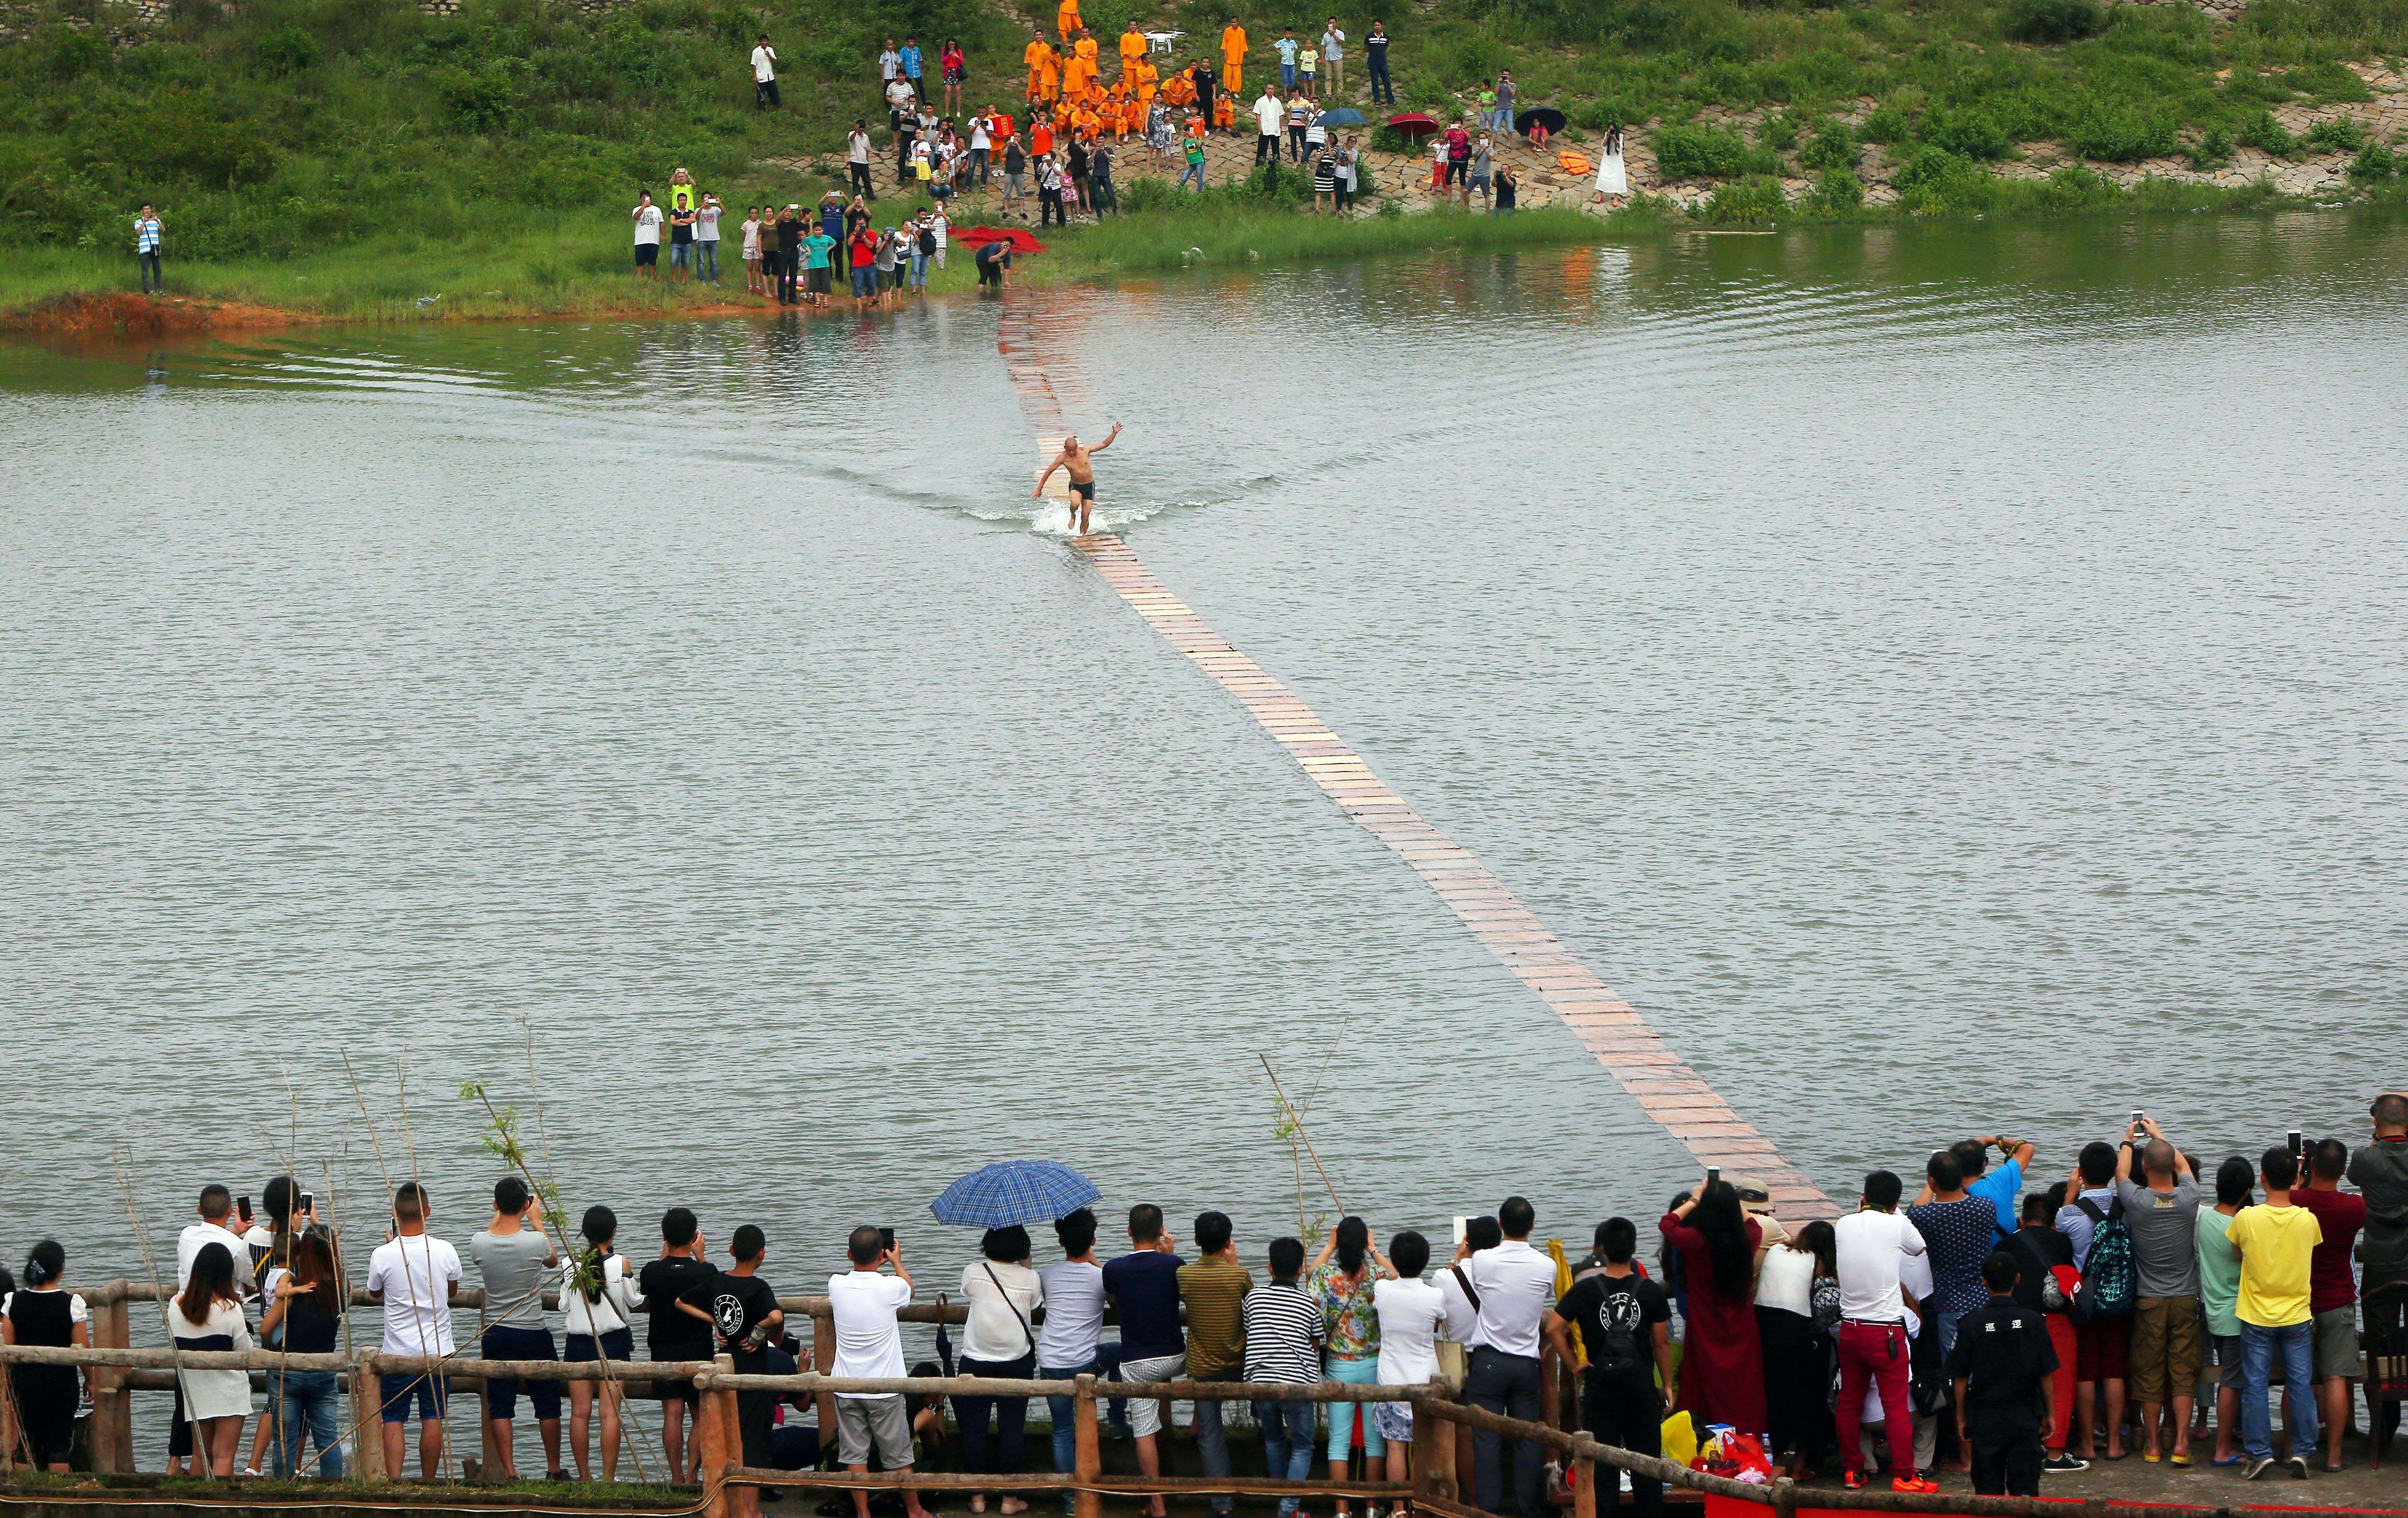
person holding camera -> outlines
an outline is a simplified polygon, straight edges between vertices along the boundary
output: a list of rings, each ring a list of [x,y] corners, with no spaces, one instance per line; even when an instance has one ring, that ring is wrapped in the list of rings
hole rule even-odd
[[[681,1313],[706,1321],[715,1334],[718,1352],[731,1356],[738,1374],[762,1375],[769,1372],[768,1345],[780,1337],[783,1317],[772,1287],[757,1274],[766,1255],[766,1236],[758,1226],[745,1224],[735,1230],[728,1248],[733,1266],[694,1287],[679,1299]],[[775,1392],[738,1392],[737,1408],[742,1466],[767,1469],[773,1462],[771,1435],[779,1395]],[[759,1518],[760,1491],[754,1484],[731,1485],[732,1508],[738,1518]]]
[[[469,1252],[482,1277],[485,1293],[480,1356],[489,1360],[556,1360],[558,1350],[546,1320],[543,1295],[559,1265],[558,1253],[543,1230],[541,1207],[523,1179],[506,1175],[494,1188],[494,1213],[487,1228],[472,1236]],[[485,1403],[494,1466],[487,1474],[502,1480],[516,1480],[511,1429],[521,1383],[513,1378],[493,1378],[488,1383]],[[525,1388],[538,1420],[549,1479],[566,1479],[561,1461],[561,1382],[530,1379]]]
[[[325,1230],[306,1225],[297,1232],[287,1232],[263,1268],[262,1289],[268,1305],[262,1320],[262,1340],[294,1354],[332,1353],[337,1352],[343,1305],[331,1240]],[[317,1443],[321,1476],[339,1481],[345,1470],[337,1423],[336,1372],[280,1369],[269,1377],[268,1418],[277,1431],[274,1469],[280,1478],[298,1474],[305,1434]],[[273,1181],[265,1194],[271,1209],[277,1204]]]
[[[828,1373],[837,1378],[888,1379],[906,1375],[897,1312],[912,1300],[913,1288],[892,1231],[866,1225],[853,1229],[847,1241],[849,1271],[829,1278],[828,1291],[837,1343],[836,1362]],[[903,1470],[914,1465],[912,1421],[900,1394],[837,1393],[838,1459],[852,1473],[866,1473],[873,1443],[884,1471]],[[914,1487],[902,1487],[907,1518],[931,1518]],[[853,1492],[856,1518],[870,1518],[867,1489]]]

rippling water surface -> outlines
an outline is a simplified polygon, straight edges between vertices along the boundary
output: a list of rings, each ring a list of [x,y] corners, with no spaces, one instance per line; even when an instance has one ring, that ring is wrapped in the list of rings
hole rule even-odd
[[[942,1285],[970,1240],[928,1226],[924,1204],[954,1174],[996,1156],[1059,1156],[1128,1202],[1230,1210],[1250,1253],[1299,1210],[1257,1055],[1314,1098],[1312,1137],[1348,1204],[1386,1232],[1532,1194],[1550,1233],[1657,1206],[1688,1163],[1412,876],[1318,794],[1230,700],[1155,637],[1027,509],[1033,443],[996,350],[994,308],[967,302],[877,322],[342,330],[146,352],[1,350],[0,1000],[8,1020],[0,1253],[57,1234],[85,1281],[141,1268],[112,1161],[121,1158],[155,1249],[205,1178],[253,1192],[296,1144],[304,1178],[365,1224],[381,1164],[435,1183],[438,1231],[465,1239],[494,1171],[459,1083],[475,1077],[528,1109],[530,1031],[546,1141],[571,1203],[612,1202],[638,1241],[668,1203],[767,1226],[781,1287],[825,1274],[850,1225],[894,1222]],[[2332,217],[1828,233],[1260,272],[1028,299],[1074,424],[1129,428],[1103,461],[1108,518],[1199,612],[1311,701],[1402,794],[1481,856],[1785,1152],[1832,1188],[1972,1130],[2029,1133],[2052,1171],[2138,1105],[2214,1153],[2299,1126],[2357,1135],[2367,1093],[2399,1083],[2408,923],[2408,520],[2401,482],[2408,226]]]

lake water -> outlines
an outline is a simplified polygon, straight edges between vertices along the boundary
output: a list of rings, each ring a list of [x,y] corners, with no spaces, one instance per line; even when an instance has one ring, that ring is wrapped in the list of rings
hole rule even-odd
[[[1313,1099],[1311,1132],[1347,1204],[1384,1233],[1532,1195],[1545,1232],[1579,1238],[1611,1210],[1651,1218],[1691,1165],[1406,868],[1325,799],[1238,708],[1028,517],[1032,438],[996,348],[996,308],[968,300],[878,321],[335,330],[150,351],[0,349],[0,1005],[8,1022],[0,1253],[56,1234],[79,1282],[141,1271],[112,1161],[121,1160],[157,1252],[208,1178],[255,1193],[297,1141],[302,1179],[365,1231],[383,1167],[434,1185],[437,1232],[465,1241],[494,1174],[464,1080],[528,1108],[530,1031],[548,1150],[570,1205],[614,1204],[639,1254],[662,1207],[694,1204],[713,1241],[758,1221],[781,1289],[824,1278],[855,1223],[897,1224],[926,1288],[956,1285],[971,1237],[930,1225],[925,1204],[955,1174],[999,1156],[1063,1158],[1126,1204],[1229,1210],[1250,1258],[1300,1210],[1258,1054]],[[1106,518],[1198,612],[1318,709],[1424,814],[1476,852],[1784,1151],[1833,1192],[1972,1131],[2029,1135],[2052,1174],[2140,1106],[2211,1158],[2299,1126],[2357,1138],[2370,1094],[2399,1083],[2408,924],[2407,222],[2328,215],[1800,233],[1162,279],[1107,293],[1024,293],[1074,425],[1128,427],[1104,462]],[[1308,1172],[1304,1214],[1336,1211]]]

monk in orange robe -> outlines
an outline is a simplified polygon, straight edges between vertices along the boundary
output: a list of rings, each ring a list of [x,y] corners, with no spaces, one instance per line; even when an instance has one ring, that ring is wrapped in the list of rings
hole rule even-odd
[[[1039,34],[1033,34],[1032,38],[1025,50],[1024,56],[1028,71],[1027,98],[1033,101],[1043,101],[1052,98],[1058,87],[1059,60],[1054,50]]]
[[[1096,140],[1101,129],[1100,117],[1093,107],[1083,106],[1073,116],[1071,125],[1076,136],[1080,141],[1091,144]]]
[[[1140,107],[1149,107],[1158,90],[1158,71],[1149,59],[1140,59],[1138,64],[1135,75],[1136,98]]]
[[[1213,108],[1213,126],[1224,130],[1233,127],[1235,116],[1234,96],[1226,94],[1218,94]]]
[[[1082,29],[1073,50],[1083,64],[1083,74],[1088,80],[1093,81],[1100,79],[1099,50],[1097,42],[1089,33]]]
[[[1134,66],[1145,58],[1149,50],[1149,42],[1133,20],[1119,40],[1118,49],[1121,60],[1121,75],[1124,79],[1129,78]]]
[[[1234,94],[1242,92],[1242,66],[1247,48],[1247,35],[1237,20],[1232,16],[1221,36],[1221,50],[1224,66],[1220,78],[1221,88]]]
[[[1078,0],[1059,0],[1057,7],[1057,31],[1062,37],[1067,49],[1082,24],[1078,6]]]

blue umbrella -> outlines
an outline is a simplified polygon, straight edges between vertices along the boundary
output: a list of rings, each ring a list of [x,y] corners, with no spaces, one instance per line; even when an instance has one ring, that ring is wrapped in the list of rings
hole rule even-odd
[[[1360,125],[1365,124],[1366,119],[1361,112],[1352,107],[1341,107],[1324,113],[1320,119],[1325,124],[1334,126]]]
[[[1053,1222],[1100,1199],[1101,1193],[1091,1181],[1068,1167],[1048,1161],[1009,1161],[987,1166],[954,1181],[930,1205],[931,1213],[942,1224],[987,1228]]]

